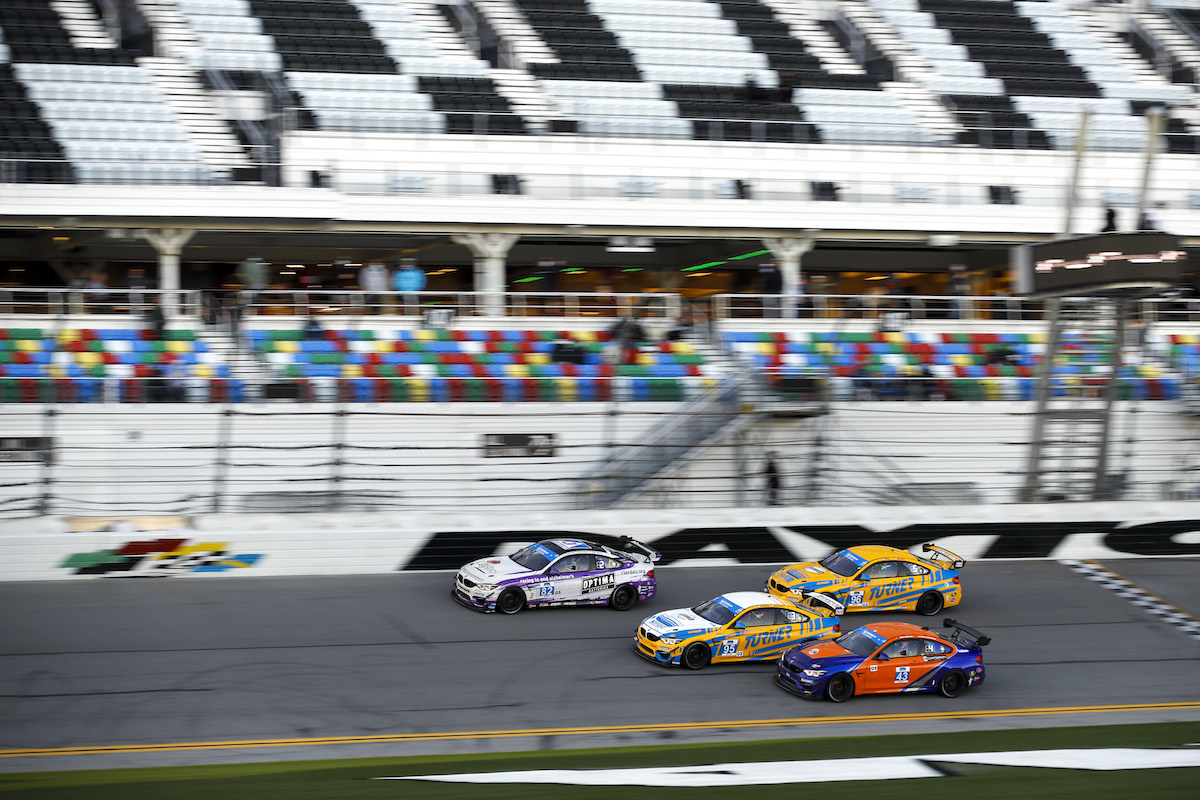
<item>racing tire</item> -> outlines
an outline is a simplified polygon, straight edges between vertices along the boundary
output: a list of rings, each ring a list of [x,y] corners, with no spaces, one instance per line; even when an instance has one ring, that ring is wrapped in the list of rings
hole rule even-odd
[[[944,598],[939,592],[933,591],[928,591],[919,598],[916,604],[915,609],[918,613],[927,616],[935,615],[942,611],[944,606]]]
[[[617,586],[611,595],[609,603],[610,607],[618,611],[627,611],[633,608],[636,604],[638,597],[638,592],[634,587],[627,585]]]
[[[825,689],[825,699],[831,702],[838,703],[844,702],[854,696],[855,690],[855,684],[853,679],[849,674],[842,673],[833,676],[827,681]]]
[[[522,610],[525,605],[525,598],[520,590],[513,588],[509,588],[501,592],[496,601],[496,610],[502,613],[510,615],[515,614]]]
[[[965,673],[960,670],[952,670],[945,675],[942,679],[939,686],[939,690],[942,695],[948,698],[955,698],[961,695],[967,687],[967,679]]]
[[[693,670],[697,670],[701,669],[709,664],[711,660],[711,651],[708,646],[702,643],[694,643],[686,648],[681,655],[680,662],[683,667]]]

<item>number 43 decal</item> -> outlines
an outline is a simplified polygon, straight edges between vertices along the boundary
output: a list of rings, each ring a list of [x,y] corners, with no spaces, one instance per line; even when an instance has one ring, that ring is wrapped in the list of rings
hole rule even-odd
[[[897,683],[907,683],[910,678],[910,667],[897,667],[896,670],[894,682]]]

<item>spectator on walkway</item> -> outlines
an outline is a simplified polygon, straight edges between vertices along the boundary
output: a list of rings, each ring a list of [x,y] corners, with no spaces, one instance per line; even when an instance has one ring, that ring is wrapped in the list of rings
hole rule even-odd
[[[780,491],[782,487],[782,482],[776,459],[777,455],[776,451],[767,451],[762,472],[765,481],[765,489],[767,504],[771,506],[780,506]]]
[[[410,306],[419,306],[420,300],[416,293],[423,291],[426,285],[426,276],[424,271],[415,265],[411,259],[405,259],[399,268],[392,275],[392,291],[403,293],[403,302],[404,306],[403,313],[410,313]]]
[[[387,268],[381,263],[377,261],[370,261],[360,271],[358,277],[359,287],[365,294],[366,313],[382,313],[383,296],[388,291],[389,275]]]
[[[246,305],[255,305],[258,301],[258,294],[267,288],[267,266],[259,256],[251,256],[242,261],[239,265],[237,271],[238,276],[244,288],[250,292]]]
[[[1105,210],[1105,220],[1104,225],[1101,230],[1102,233],[1107,232],[1113,232],[1117,231],[1116,216],[1116,209],[1108,205]]]

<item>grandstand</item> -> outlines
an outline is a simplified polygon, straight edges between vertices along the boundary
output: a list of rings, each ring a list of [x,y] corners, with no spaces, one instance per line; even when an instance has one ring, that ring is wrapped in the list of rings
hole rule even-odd
[[[1175,0],[1133,4],[960,0],[459,0],[13,0],[0,7],[0,258],[7,270],[0,300],[0,403],[13,423],[44,431],[58,455],[7,464],[6,513],[189,512],[296,504],[296,480],[319,485],[320,507],[405,508],[446,504],[445,480],[461,481],[463,506],[757,505],[757,464],[766,448],[786,452],[788,503],[1011,501],[1019,484],[1038,374],[1052,366],[1054,397],[1098,397],[1111,383],[1121,423],[1131,427],[1122,459],[1127,499],[1190,496],[1196,459],[1191,404],[1200,367],[1200,308],[1190,294],[1142,302],[1131,319],[1139,338],[1067,342],[1068,359],[1049,349],[1042,303],[1008,296],[1008,248],[1099,229],[1107,205],[1129,231],[1150,208],[1194,261],[1200,228],[1196,78],[1200,48],[1195,2]],[[196,458],[136,487],[116,488],[88,446],[160,466],[156,448],[195,447]],[[406,259],[427,272],[427,291],[368,293],[355,281],[359,264]],[[559,455],[486,463],[475,436],[555,434]],[[251,456],[254,437],[288,448],[277,432],[320,418],[304,458]],[[615,318],[638,311],[649,332],[637,349],[609,341]],[[271,265],[267,287],[240,285],[236,264],[255,253]],[[168,320],[161,336],[145,328],[142,308],[160,302]],[[97,445],[87,427],[105,418],[127,437]],[[371,420],[403,457],[372,456]],[[608,464],[636,474],[636,491],[616,488]],[[165,437],[151,445],[133,422],[156,419]],[[581,344],[579,361],[555,360],[556,342]],[[311,310],[324,328],[318,337],[302,333]],[[132,286],[133,269],[153,275],[153,288]],[[412,423],[425,423],[420,443],[403,438]],[[66,432],[91,443],[72,456]],[[772,269],[780,288],[762,293]]]

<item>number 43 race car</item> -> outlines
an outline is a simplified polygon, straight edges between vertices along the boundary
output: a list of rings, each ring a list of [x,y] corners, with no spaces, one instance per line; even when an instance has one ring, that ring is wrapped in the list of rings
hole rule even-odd
[[[855,629],[831,641],[803,645],[786,650],[779,662],[776,681],[781,688],[802,697],[842,702],[858,694],[934,692],[953,698],[985,680],[982,647],[990,642],[989,637],[952,619],[945,619],[944,626],[953,630],[948,634],[935,633],[927,628],[900,622],[873,623]]]
[[[550,539],[532,544],[510,555],[479,559],[462,567],[456,577],[453,595],[460,603],[480,611],[514,614],[526,607],[576,605],[608,605],[620,611],[630,610],[638,601],[654,598],[657,587],[653,564],[662,557],[656,551],[628,537],[622,537],[617,545],[609,546],[582,539]]]
[[[922,546],[923,557],[902,549],[880,545],[857,546],[835,552],[819,561],[794,564],[772,574],[767,582],[767,591],[784,598],[811,592],[828,593],[845,606],[847,612],[878,610],[913,610],[924,615],[934,615],[959,603],[962,597],[958,574],[965,562],[958,555],[928,542]]]

